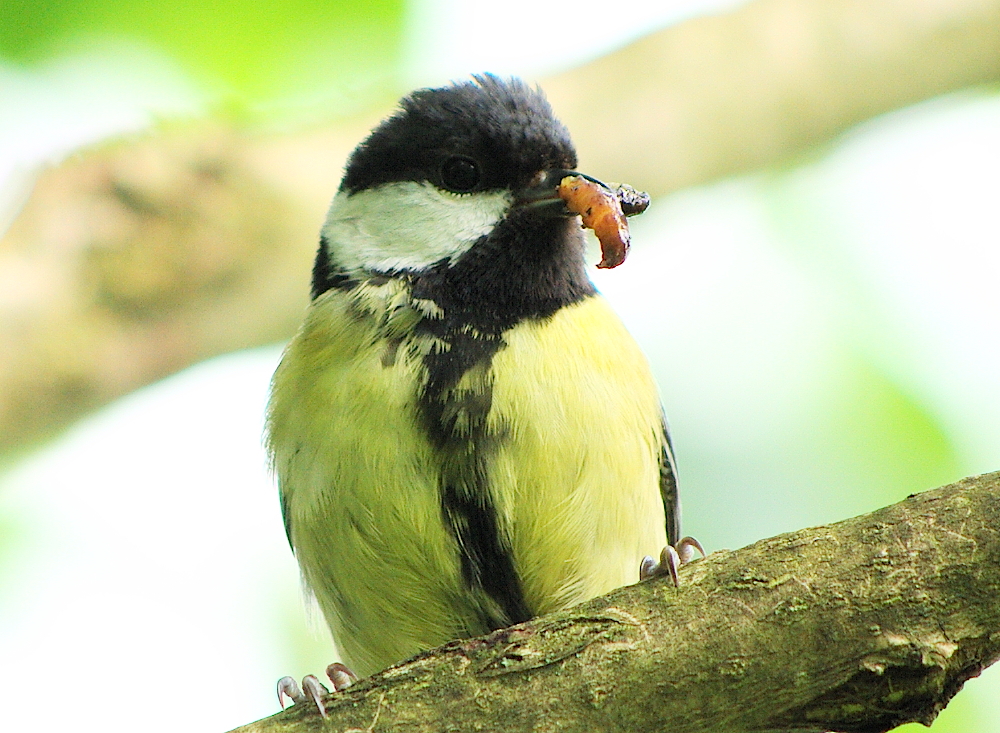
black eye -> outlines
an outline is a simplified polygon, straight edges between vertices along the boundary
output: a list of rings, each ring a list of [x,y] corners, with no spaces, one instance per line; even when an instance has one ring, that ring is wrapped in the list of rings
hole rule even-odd
[[[472,191],[479,185],[481,177],[478,164],[470,158],[462,156],[455,156],[448,158],[441,166],[441,180],[445,188],[456,193],[466,193]]]

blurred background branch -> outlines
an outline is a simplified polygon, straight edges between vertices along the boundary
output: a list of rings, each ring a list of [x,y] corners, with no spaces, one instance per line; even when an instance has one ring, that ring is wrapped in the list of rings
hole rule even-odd
[[[309,264],[325,205],[337,186],[344,157],[389,106],[385,99],[334,124],[292,134],[255,131],[250,126],[203,122],[160,126],[156,132],[92,148],[39,175],[29,199],[0,242],[0,450],[21,447],[54,432],[94,408],[206,357],[288,337],[306,302]],[[693,19],[652,34],[616,52],[541,82],[557,111],[572,131],[586,169],[609,180],[626,180],[659,195],[729,175],[783,163],[870,117],[937,94],[1000,79],[1000,0],[758,0],[726,13]]]

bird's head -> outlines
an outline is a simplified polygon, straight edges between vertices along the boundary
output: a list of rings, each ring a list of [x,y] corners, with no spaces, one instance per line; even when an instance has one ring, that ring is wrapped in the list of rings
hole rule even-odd
[[[520,81],[487,74],[445,87],[419,90],[404,98],[397,112],[382,122],[351,155],[339,190],[329,208],[313,273],[313,298],[336,286],[347,287],[375,276],[404,276],[419,297],[433,300],[450,313],[464,313],[466,319],[497,328],[524,317],[543,316],[594,292],[583,261],[585,246],[577,213],[585,213],[584,220],[607,206],[589,203],[567,191],[566,183],[574,180],[615,203],[616,217],[594,225],[602,244],[602,267],[614,267],[624,259],[629,239],[623,216],[642,212],[649,198],[629,187],[612,188],[575,171],[576,153],[566,127],[556,119],[542,92]]]
[[[381,123],[350,157],[341,186],[330,208],[322,233],[328,268],[350,278],[366,273],[422,272],[432,268],[454,266],[476,247],[488,249],[502,240],[505,246],[524,249],[510,254],[531,261],[547,256],[553,238],[569,238],[581,252],[579,225],[556,194],[558,183],[576,167],[576,153],[567,130],[555,117],[542,92],[520,81],[482,74],[471,81],[441,88],[420,90],[403,99],[399,111]]]

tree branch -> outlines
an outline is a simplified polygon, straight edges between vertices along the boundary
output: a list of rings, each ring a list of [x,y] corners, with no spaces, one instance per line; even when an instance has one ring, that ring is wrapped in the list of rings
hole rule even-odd
[[[965,682],[1000,657],[1000,472],[967,479],[857,518],[774,537],[736,551],[719,551],[682,569],[679,589],[659,580],[626,587],[576,607],[476,639],[453,642],[401,664],[327,698],[328,721],[306,704],[238,729],[238,733],[295,733],[308,730],[423,732],[487,730],[519,731],[661,731],[692,733],[703,731],[884,731],[906,722],[930,723]]]

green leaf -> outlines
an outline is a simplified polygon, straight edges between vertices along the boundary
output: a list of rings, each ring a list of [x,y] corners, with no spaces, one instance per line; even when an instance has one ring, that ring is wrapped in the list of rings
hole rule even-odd
[[[402,0],[371,0],[364,2],[337,0],[287,0],[280,2],[241,0],[177,0],[168,4],[151,0],[55,0],[0,0],[0,55],[23,64],[37,63],[77,47],[100,43],[108,39],[132,41],[159,49],[180,63],[197,81],[226,97],[251,104],[336,87],[351,92],[392,77],[399,63],[404,9]]]

